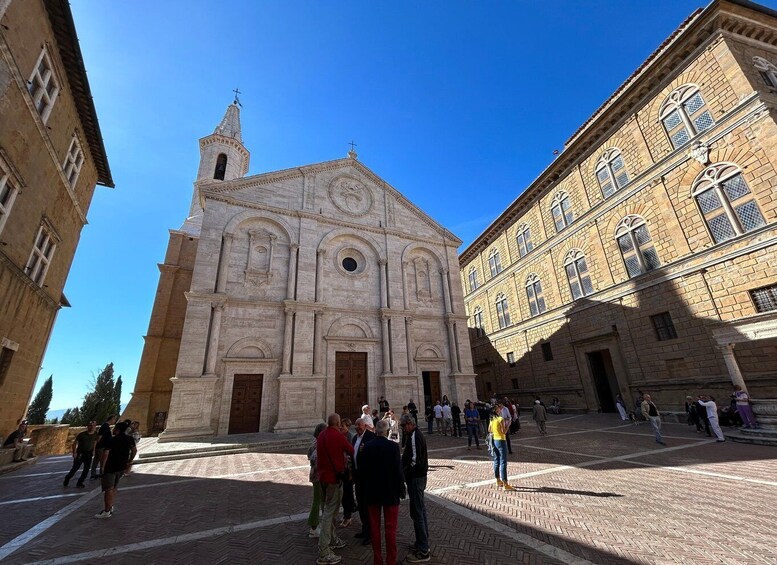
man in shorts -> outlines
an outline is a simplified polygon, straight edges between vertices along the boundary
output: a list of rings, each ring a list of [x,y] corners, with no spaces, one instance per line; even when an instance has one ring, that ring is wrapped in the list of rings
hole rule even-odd
[[[94,516],[99,519],[110,518],[113,513],[113,503],[119,482],[122,475],[128,468],[137,453],[137,449],[133,438],[125,433],[128,425],[122,421],[114,426],[112,435],[105,445],[102,457],[101,467],[103,471],[101,478],[101,482],[104,499],[104,510]]]

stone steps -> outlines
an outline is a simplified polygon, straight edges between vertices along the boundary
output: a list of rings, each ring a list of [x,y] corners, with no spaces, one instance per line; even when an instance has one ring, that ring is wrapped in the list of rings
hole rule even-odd
[[[133,464],[138,464],[196,458],[220,456],[253,452],[279,452],[289,450],[305,449],[310,445],[312,437],[281,438],[277,439],[237,444],[211,444],[182,448],[175,448],[173,444],[162,444],[167,449],[142,451]]]
[[[741,428],[734,432],[731,432],[726,434],[727,439],[730,439],[735,442],[777,447],[777,430],[767,429],[758,429],[754,430]]]

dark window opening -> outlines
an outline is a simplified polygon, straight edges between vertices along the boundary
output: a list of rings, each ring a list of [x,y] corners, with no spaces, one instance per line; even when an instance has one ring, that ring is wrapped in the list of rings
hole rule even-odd
[[[356,270],[358,266],[356,260],[350,257],[343,258],[342,264],[343,268],[347,271],[352,272]]]
[[[3,346],[0,350],[0,385],[4,384],[10,366],[11,360],[15,352],[14,350]]]
[[[488,392],[491,392],[492,390],[492,386],[491,382],[486,382],[486,388]]]
[[[508,361],[510,367],[514,367],[516,366],[514,353],[513,352],[509,352],[508,354],[507,352],[507,363]]]
[[[511,381],[513,389],[518,389],[518,379],[516,378],[512,378]]]
[[[674,339],[678,337],[670,313],[664,312],[650,317],[653,324],[657,337],[659,341]]]
[[[774,285],[749,291],[756,310],[758,313],[773,311],[777,310],[777,285]]]
[[[217,158],[217,160],[214,175],[214,179],[219,180],[224,180],[225,176],[226,169],[227,163],[227,158],[226,154],[221,153]]]
[[[542,353],[544,361],[549,361],[553,360],[553,355],[550,342],[546,342],[541,344]]]

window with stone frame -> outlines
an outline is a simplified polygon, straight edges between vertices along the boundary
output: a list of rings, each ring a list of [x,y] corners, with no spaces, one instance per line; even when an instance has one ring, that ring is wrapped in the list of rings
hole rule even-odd
[[[471,267],[468,274],[468,279],[470,291],[474,291],[479,287],[478,280],[478,275],[476,267]]]
[[[685,145],[696,135],[708,129],[714,125],[714,120],[696,84],[686,84],[674,90],[663,103],[659,111],[659,118],[674,148],[676,149]]]
[[[56,248],[58,239],[53,230],[48,224],[48,222],[44,220],[39,227],[31,253],[26,266],[25,271],[32,281],[39,286],[43,286],[44,281]]]
[[[66,156],[62,166],[63,171],[71,187],[75,187],[79,175],[84,161],[84,155],[79,141],[77,135],[74,134]]]
[[[763,216],[753,195],[744,179],[740,168],[732,163],[718,163],[708,167],[697,177],[692,186],[692,193],[715,243],[719,243],[766,225]]]
[[[531,240],[531,234],[529,226],[524,223],[519,226],[517,230],[516,241],[520,257],[523,257],[533,250],[533,244]]]
[[[569,284],[571,293],[574,300],[592,294],[594,291],[590,277],[584,254],[578,249],[573,249],[566,254],[564,261],[564,267]]]
[[[527,279],[525,285],[530,312],[531,316],[536,316],[546,311],[546,305],[539,277],[533,273]]]
[[[514,352],[508,352],[507,355],[507,361],[510,367],[513,368],[517,365],[516,364]]]
[[[641,216],[629,215],[621,220],[615,230],[615,236],[629,276],[631,278],[660,267],[660,262],[645,221]]]
[[[502,271],[502,268],[500,260],[500,255],[498,249],[492,249],[489,255],[489,264],[491,275],[493,278]]]
[[[473,324],[476,329],[477,336],[481,336],[485,335],[485,329],[483,323],[483,314],[482,310],[480,306],[475,308],[473,315]]]
[[[777,88],[777,66],[763,57],[755,56],[753,60],[754,67],[758,70],[762,78],[766,85],[772,88]]]
[[[657,338],[660,341],[675,339],[678,337],[671,316],[669,312],[664,312],[650,316]]]
[[[496,298],[496,306],[498,321],[500,329],[503,329],[511,325],[508,303],[507,299],[503,294],[499,293]]]
[[[53,64],[45,46],[44,46],[28,82],[28,89],[33,100],[34,105],[40,116],[44,124],[47,122],[60,90],[59,83],[54,70]]]
[[[3,342],[0,346],[0,386],[4,385],[7,375],[8,375],[11,362],[16,351],[16,348],[12,347],[10,343],[6,343],[7,339],[3,337]],[[18,348],[18,344],[15,344]]]
[[[777,285],[770,285],[772,286],[763,287],[758,289],[750,290],[749,292],[757,313],[761,313],[764,312],[777,311]]]
[[[3,157],[2,153],[0,153],[0,233],[2,232],[9,216],[19,190],[17,179],[12,173],[12,169]]]
[[[622,157],[619,149],[615,148],[611,148],[606,150],[596,165],[596,176],[605,199],[624,186],[629,183],[629,177]]]
[[[566,192],[562,191],[557,193],[551,204],[551,210],[556,230],[558,233],[574,221],[574,213],[572,212],[569,195]]]

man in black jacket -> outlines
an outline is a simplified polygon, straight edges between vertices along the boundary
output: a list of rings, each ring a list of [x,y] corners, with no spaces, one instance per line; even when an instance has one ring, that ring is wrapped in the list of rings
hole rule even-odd
[[[430,561],[431,557],[429,548],[427,515],[424,502],[424,492],[426,487],[428,467],[428,458],[425,440],[412,417],[404,414],[400,420],[400,424],[406,435],[405,448],[402,457],[403,474],[406,482],[410,508],[410,515],[413,521],[416,540],[415,545],[415,550],[404,559],[408,563],[426,562]]]
[[[376,436],[364,449],[360,457],[360,467],[364,482],[363,497],[359,504],[367,506],[369,512],[370,534],[373,549],[374,563],[383,563],[381,548],[381,535],[380,528],[382,511],[385,524],[386,554],[386,565],[396,565],[397,559],[396,534],[400,499],[405,497],[405,488],[400,455],[399,444],[387,439],[390,427],[388,420],[380,420],[376,426]]]
[[[357,419],[355,423],[357,433],[352,440],[354,449],[353,462],[353,479],[362,528],[360,532],[356,533],[354,537],[363,538],[363,545],[368,545],[370,542],[370,533],[369,514],[367,504],[363,503],[366,474],[362,473],[360,468],[361,462],[360,458],[361,454],[368,443],[375,438],[375,434],[367,428],[367,420],[371,417],[366,415]]]

